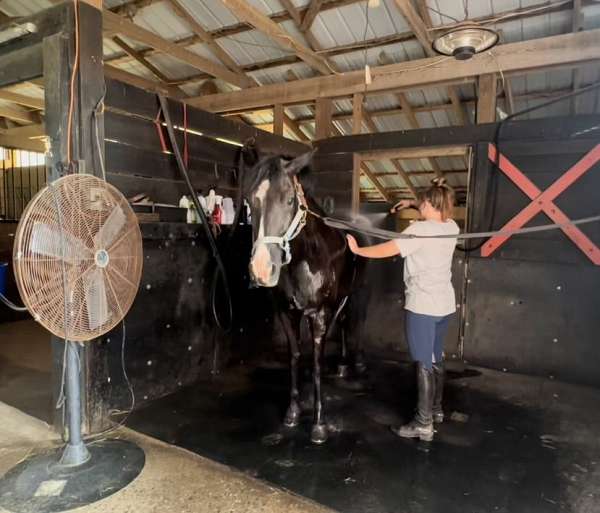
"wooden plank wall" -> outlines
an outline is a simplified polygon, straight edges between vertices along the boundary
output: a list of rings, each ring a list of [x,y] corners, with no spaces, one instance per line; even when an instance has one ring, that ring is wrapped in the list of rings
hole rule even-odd
[[[114,80],[107,79],[105,126],[107,179],[117,187],[128,197],[138,193],[147,193],[154,202],[176,204],[181,196],[188,192],[181,177],[173,155],[163,152],[155,120],[158,112],[158,100],[156,95]],[[235,169],[239,147],[226,141],[240,144],[253,137],[261,152],[282,154],[293,156],[308,150],[307,146],[189,106],[187,112],[189,163],[190,176],[195,187],[203,191],[214,188],[227,195],[233,195],[235,188]],[[181,102],[169,100],[170,115],[175,126],[184,127],[184,107]],[[184,131],[178,130],[178,142],[182,152],[184,145]],[[162,127],[166,145],[170,149],[166,128]]]

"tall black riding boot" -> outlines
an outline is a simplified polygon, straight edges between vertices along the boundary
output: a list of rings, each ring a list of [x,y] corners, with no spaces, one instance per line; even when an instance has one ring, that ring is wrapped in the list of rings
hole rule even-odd
[[[417,383],[418,393],[417,412],[414,419],[407,424],[398,428],[392,428],[392,430],[397,436],[408,438],[418,438],[424,441],[432,441],[434,432],[433,428],[432,409],[433,404],[434,382],[433,371],[428,369],[419,361],[417,364]]]
[[[442,423],[444,419],[444,414],[442,406],[443,392],[445,376],[444,362],[433,363],[434,384],[433,405],[432,415],[433,415],[433,423]]]

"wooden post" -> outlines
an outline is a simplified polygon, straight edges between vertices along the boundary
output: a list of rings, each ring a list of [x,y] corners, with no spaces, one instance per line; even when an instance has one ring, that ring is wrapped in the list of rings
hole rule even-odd
[[[353,171],[352,188],[352,192],[351,213],[352,217],[357,217],[359,213],[360,209],[360,180],[362,160],[360,153],[354,153],[353,158]]]
[[[319,98],[316,100],[315,131],[315,137],[317,140],[327,138],[331,136],[332,126],[332,100],[328,98]]]
[[[497,76],[491,73],[487,74],[481,75],[478,80],[477,120],[477,124],[495,122],[496,118]]]
[[[78,27],[79,63],[74,83],[75,97],[72,108],[72,124],[69,132],[68,114],[70,109],[70,84],[72,71],[75,64],[75,46],[76,38],[74,5],[70,3],[64,5],[65,12],[64,25],[61,32],[44,38],[43,51],[45,103],[45,126],[50,145],[46,160],[47,175],[50,182],[67,173],[82,172],[102,176],[101,167],[104,151],[104,123],[101,105],[101,99],[104,92],[102,53],[102,12],[86,3],[79,3]],[[91,380],[101,379],[108,375],[105,351],[98,343],[90,343],[78,348],[81,365],[81,390],[83,431],[89,433],[108,428],[108,413],[99,388],[91,385]],[[52,341],[53,365],[52,371],[53,391],[55,398],[60,390],[62,371],[64,342],[53,336]],[[62,431],[62,417],[59,411],[54,420],[57,430]],[[70,159],[66,145],[70,139]]]
[[[273,110],[273,133],[276,135],[283,136],[284,132],[284,108],[282,104],[275,104]]]
[[[360,134],[362,131],[363,111],[364,99],[364,93],[355,93],[353,96],[353,111],[352,118],[353,124],[352,133],[353,135]]]

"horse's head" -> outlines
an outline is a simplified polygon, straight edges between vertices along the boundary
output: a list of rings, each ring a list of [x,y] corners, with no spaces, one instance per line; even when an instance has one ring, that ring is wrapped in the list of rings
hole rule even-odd
[[[246,196],[250,204],[253,230],[253,246],[250,264],[250,276],[254,283],[265,288],[277,286],[282,266],[290,262],[289,241],[302,228],[303,212],[302,198],[297,175],[310,164],[314,152],[309,152],[291,160],[284,159],[278,156],[267,157],[259,161],[252,170],[252,182],[246,190]]]

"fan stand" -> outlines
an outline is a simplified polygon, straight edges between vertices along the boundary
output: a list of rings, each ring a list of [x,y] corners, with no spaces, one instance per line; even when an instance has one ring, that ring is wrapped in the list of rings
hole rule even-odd
[[[68,429],[69,439],[60,459],[56,466],[57,470],[62,469],[71,469],[82,465],[90,461],[91,455],[82,439],[81,428],[81,385],[78,371],[80,366],[77,347],[75,342],[67,341],[66,376],[66,400],[68,416]]]
[[[52,513],[68,510],[87,505],[110,496],[129,485],[141,472],[145,463],[145,452],[134,443],[118,439],[95,442],[86,446],[83,440],[81,430],[81,388],[79,372],[80,366],[77,343],[69,340],[66,347],[66,401],[68,417],[68,443],[62,451],[53,450],[36,455],[24,460],[0,479],[0,510],[12,513]]]

